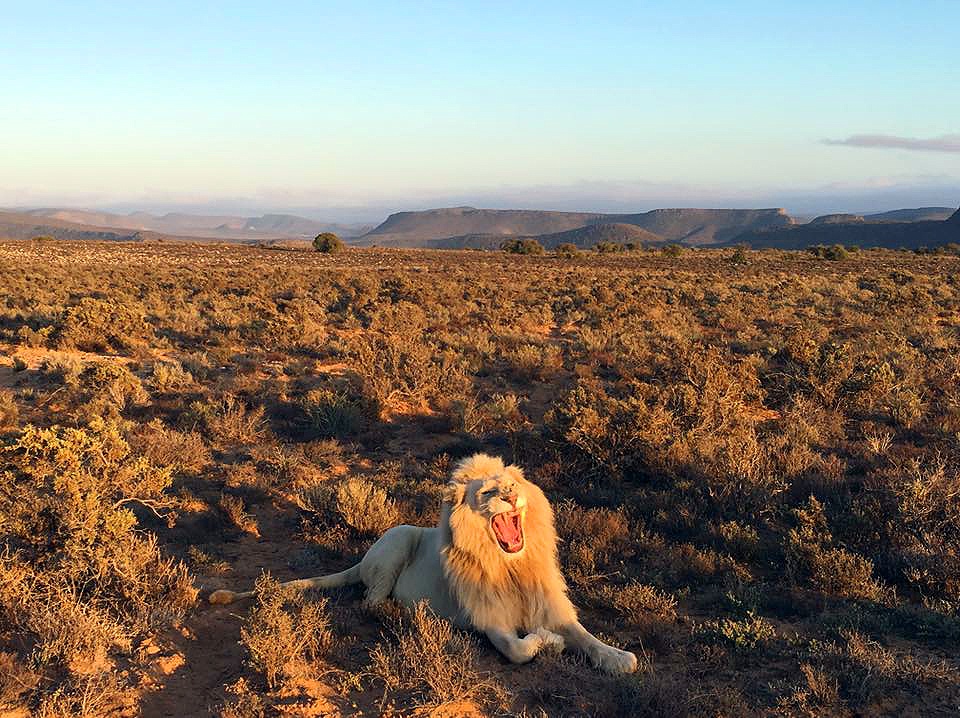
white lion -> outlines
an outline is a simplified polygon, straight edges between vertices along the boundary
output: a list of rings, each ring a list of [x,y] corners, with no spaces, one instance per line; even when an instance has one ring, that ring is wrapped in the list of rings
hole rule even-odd
[[[628,673],[637,670],[637,656],[603,643],[581,626],[560,571],[552,510],[541,489],[525,479],[521,470],[489,455],[478,454],[458,462],[444,491],[439,524],[435,529],[403,525],[392,528],[376,541],[358,564],[337,574],[292,581],[285,584],[299,589],[339,587],[360,582],[366,586],[366,603],[375,605],[391,597],[410,607],[425,599],[432,611],[462,627],[483,632],[500,652],[514,663],[526,663],[543,650],[561,651],[567,645],[585,653],[595,666],[612,673]],[[210,594],[209,603],[224,604],[254,595],[221,590]]]

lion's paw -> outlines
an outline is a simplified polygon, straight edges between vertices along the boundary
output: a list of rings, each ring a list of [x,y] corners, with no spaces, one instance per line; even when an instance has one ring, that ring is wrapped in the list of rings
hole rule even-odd
[[[636,671],[638,663],[634,653],[617,649],[610,646],[606,646],[598,653],[596,666],[607,673],[615,674],[632,673]]]
[[[545,628],[541,627],[535,631],[536,635],[540,637],[541,643],[540,651],[548,653],[559,654],[564,650],[565,644],[563,637]]]

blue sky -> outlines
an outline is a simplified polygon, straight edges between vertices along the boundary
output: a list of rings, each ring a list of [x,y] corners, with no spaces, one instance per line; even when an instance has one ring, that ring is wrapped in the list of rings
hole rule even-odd
[[[793,200],[806,196],[858,197],[902,190],[935,203],[960,192],[960,52],[957,48],[960,4],[954,1],[803,3],[765,2],[358,2],[0,2],[0,204],[174,205],[243,202],[265,208],[412,207],[450,200],[588,209],[605,202],[640,208],[673,204]]]

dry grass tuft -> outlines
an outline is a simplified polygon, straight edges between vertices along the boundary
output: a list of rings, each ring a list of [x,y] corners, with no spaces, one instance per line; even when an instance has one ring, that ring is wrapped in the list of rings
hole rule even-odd
[[[330,618],[327,612],[327,599],[323,597],[306,598],[302,592],[283,587],[280,582],[266,574],[255,583],[256,603],[245,625],[241,630],[241,641],[248,650],[252,666],[263,675],[269,688],[275,689],[285,681],[303,676],[317,660],[321,659],[331,643]]]
[[[383,641],[371,651],[371,672],[384,683],[385,690],[383,705],[392,697],[401,692],[408,693],[414,705],[421,708],[437,708],[446,704],[469,701],[488,708],[504,710],[508,705],[507,697],[500,683],[477,669],[477,646],[470,637],[454,628],[450,623],[431,614],[422,602],[411,612],[402,614],[393,627],[391,637]]]

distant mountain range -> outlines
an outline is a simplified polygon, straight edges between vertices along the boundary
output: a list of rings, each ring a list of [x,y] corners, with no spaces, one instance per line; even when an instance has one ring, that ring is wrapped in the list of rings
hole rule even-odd
[[[319,221],[288,214],[267,214],[257,217],[195,215],[182,213],[170,213],[158,216],[143,212],[122,214],[76,209],[45,208],[18,212],[35,218],[39,224],[50,220],[105,229],[111,229],[152,232],[170,236],[227,240],[311,239],[321,232],[330,231],[348,238],[362,235],[370,229],[370,225],[346,225]]]
[[[13,239],[29,239],[39,236],[50,236],[57,239],[72,240],[139,241],[165,239],[165,235],[148,231],[123,229],[71,222],[53,217],[38,216],[30,213],[0,211],[0,238]]]
[[[327,223],[289,214],[267,214],[257,217],[171,213],[158,216],[143,212],[126,214],[70,209],[35,209],[0,213],[0,237],[19,239],[47,235],[62,239],[93,239],[122,241],[185,240],[304,245],[318,233],[331,230],[358,246],[366,246],[493,249],[507,238],[533,238],[549,249],[568,242],[584,249],[605,242],[657,245],[676,243],[692,246],[721,246],[741,243],[756,247],[800,248],[817,244],[834,244],[913,248],[959,242],[960,223],[952,207],[930,207],[896,210],[875,214],[830,214],[800,224],[782,209],[658,209],[640,213],[620,214],[526,210],[498,210],[459,207],[394,213],[376,227]]]

